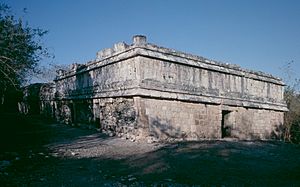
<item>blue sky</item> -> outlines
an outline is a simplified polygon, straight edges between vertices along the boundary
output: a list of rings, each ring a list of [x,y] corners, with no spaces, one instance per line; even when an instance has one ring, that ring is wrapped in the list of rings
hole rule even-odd
[[[97,51],[110,47],[115,43],[121,41],[131,43],[132,36],[136,34],[142,34],[147,36],[149,42],[162,46],[194,54],[222,62],[237,64],[244,68],[266,72],[281,77],[285,77],[280,68],[287,62],[294,61],[292,66],[295,76],[300,76],[300,0],[294,0],[105,0],[101,1],[91,0],[25,0],[6,0],[1,1],[11,6],[13,12],[27,20],[30,26],[43,28],[49,31],[44,40],[45,45],[55,56],[54,63],[69,64],[75,62],[84,63],[95,58]],[[22,13],[23,8],[27,8],[27,14]]]

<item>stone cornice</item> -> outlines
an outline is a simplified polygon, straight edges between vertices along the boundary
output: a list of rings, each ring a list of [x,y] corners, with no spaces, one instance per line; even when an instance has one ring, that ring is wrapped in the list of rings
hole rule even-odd
[[[261,81],[268,82],[285,86],[281,79],[265,73],[261,72],[244,69],[236,65],[222,63],[207,59],[203,57],[190,54],[166,48],[155,46],[157,45],[146,43],[141,43],[143,44],[122,45],[121,50],[115,47],[110,50],[104,48],[104,51],[108,51],[102,58],[98,57],[95,61],[88,62],[87,64],[79,66],[81,68],[74,68],[69,71],[61,73],[61,75],[58,75],[55,81],[69,77],[79,74],[114,63],[116,63],[137,56],[141,56],[163,60],[168,61],[174,63],[179,63],[183,65],[187,65],[218,72],[235,75]],[[120,45],[120,43],[114,45],[116,46]]]

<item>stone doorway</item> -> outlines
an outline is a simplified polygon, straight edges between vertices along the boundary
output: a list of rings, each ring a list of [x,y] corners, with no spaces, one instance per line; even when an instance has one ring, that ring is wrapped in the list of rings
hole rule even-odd
[[[231,111],[226,110],[222,110],[222,115],[221,130],[221,136],[222,138],[231,137],[232,124],[230,122],[230,115]]]

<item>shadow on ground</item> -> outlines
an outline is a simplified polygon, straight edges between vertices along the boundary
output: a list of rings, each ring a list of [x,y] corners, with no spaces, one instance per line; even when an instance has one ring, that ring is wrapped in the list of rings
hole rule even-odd
[[[194,185],[205,186],[300,186],[300,149],[298,145],[287,144],[282,142],[242,141],[205,141],[172,143],[160,145],[132,142],[106,136],[95,131],[79,128],[74,128],[59,124],[44,122],[42,118],[29,118],[18,121],[28,125],[12,132],[18,141],[1,143],[0,162],[0,178],[2,186],[133,186],[190,186]],[[5,138],[13,139],[7,132]],[[2,136],[1,141],[5,140]]]

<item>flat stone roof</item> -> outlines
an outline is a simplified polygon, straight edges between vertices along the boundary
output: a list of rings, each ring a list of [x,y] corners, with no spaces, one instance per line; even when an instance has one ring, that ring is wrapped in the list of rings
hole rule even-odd
[[[112,48],[107,48],[97,52],[97,56],[95,60],[88,62],[85,64],[72,64],[69,71],[65,71],[61,70],[58,74],[56,80],[62,79],[71,76],[78,73],[82,73],[99,67],[137,56],[142,56],[169,61],[175,63],[179,63],[183,65],[187,65],[210,70],[249,78],[261,81],[269,82],[274,83],[280,85],[285,85],[280,78],[271,75],[260,71],[255,71],[242,68],[240,66],[233,64],[219,62],[205,58],[201,56],[191,54],[163,47],[158,46],[154,44],[148,43],[146,37],[141,35],[133,36],[133,43],[129,45],[123,42],[116,43]]]

